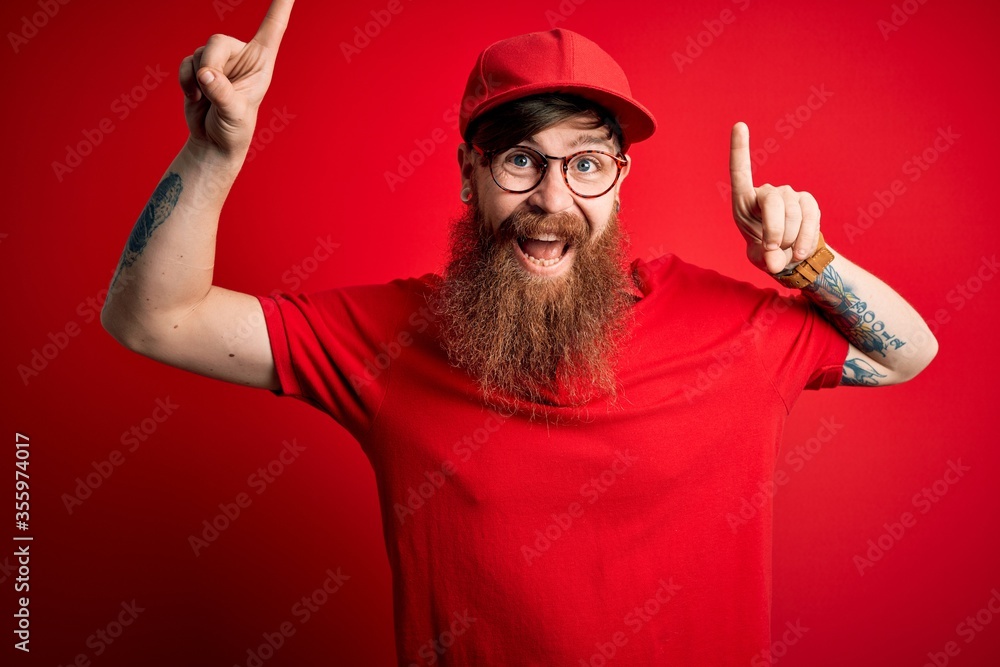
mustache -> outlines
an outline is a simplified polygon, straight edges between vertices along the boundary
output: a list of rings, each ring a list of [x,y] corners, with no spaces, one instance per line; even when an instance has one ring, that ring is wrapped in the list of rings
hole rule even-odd
[[[496,235],[498,241],[504,242],[519,238],[549,234],[553,234],[573,246],[583,246],[591,241],[591,231],[588,224],[580,217],[571,213],[563,212],[552,214],[540,214],[522,210],[513,213],[502,221],[498,227]]]

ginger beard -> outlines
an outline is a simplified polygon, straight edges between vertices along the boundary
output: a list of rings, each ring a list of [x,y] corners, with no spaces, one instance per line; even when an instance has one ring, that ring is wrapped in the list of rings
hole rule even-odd
[[[629,332],[634,299],[627,261],[628,237],[619,227],[617,214],[612,213],[603,232],[595,239],[584,219],[570,214],[540,215],[518,210],[500,224],[495,234],[483,218],[475,199],[452,229],[450,259],[434,306],[441,318],[442,343],[452,364],[465,368],[477,380],[486,402],[505,411],[515,406],[513,398],[531,402],[533,416],[537,405],[554,405],[560,387],[565,393],[558,404],[578,407],[597,396],[606,396],[613,403],[617,395],[615,364],[618,350]],[[514,240],[547,235],[554,234],[573,249],[568,269],[556,277],[531,275],[514,253],[522,252]]]

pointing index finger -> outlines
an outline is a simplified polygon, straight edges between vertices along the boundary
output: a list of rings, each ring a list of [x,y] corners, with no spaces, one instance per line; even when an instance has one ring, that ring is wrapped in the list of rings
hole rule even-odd
[[[738,121],[733,127],[731,137],[730,167],[732,191],[734,196],[750,194],[754,192],[749,144],[749,130],[746,124]]]
[[[276,49],[279,45],[288,23],[294,0],[273,0],[254,38],[257,42],[266,47]]]

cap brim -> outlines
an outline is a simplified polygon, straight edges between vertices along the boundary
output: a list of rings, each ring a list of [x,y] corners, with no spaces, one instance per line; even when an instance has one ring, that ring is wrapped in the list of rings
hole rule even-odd
[[[551,92],[575,94],[595,102],[606,108],[614,116],[621,127],[624,138],[623,152],[632,144],[649,138],[655,132],[656,122],[650,111],[634,100],[623,96],[610,90],[590,85],[584,85],[574,82],[547,82],[543,83],[523,85],[490,98],[476,106],[469,115],[470,119],[466,127],[466,134],[477,117],[507,102],[532,95]]]

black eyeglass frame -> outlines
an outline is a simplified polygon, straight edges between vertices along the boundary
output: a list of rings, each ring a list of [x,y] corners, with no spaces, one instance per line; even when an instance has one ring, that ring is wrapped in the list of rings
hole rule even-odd
[[[594,150],[577,151],[567,156],[561,157],[547,155],[536,149],[519,144],[508,148],[487,151],[473,143],[473,149],[488,161],[492,178],[498,187],[505,191],[516,194],[520,194],[532,191],[543,181],[549,165],[550,160],[562,161],[562,174],[567,187],[573,194],[582,198],[595,198],[603,196],[612,190],[620,178],[622,168],[628,165],[628,159],[620,154],[614,155],[604,151]],[[521,190],[513,190],[502,185],[498,180],[493,171],[493,158],[498,154],[515,148],[526,149],[544,158],[538,181],[529,188]],[[568,165],[573,158],[581,155],[597,153],[609,157],[616,163],[617,171],[614,179],[607,189],[601,193],[588,195],[577,192],[570,183],[568,177]]]

